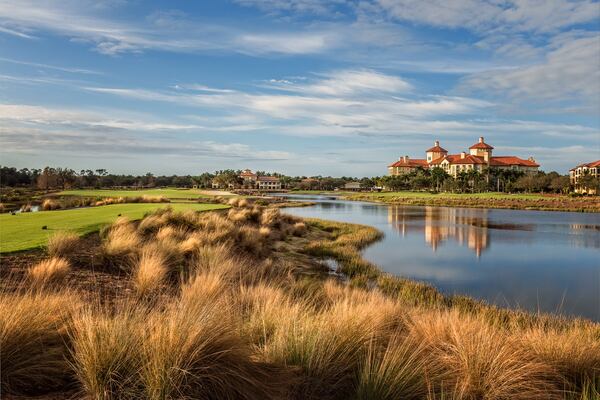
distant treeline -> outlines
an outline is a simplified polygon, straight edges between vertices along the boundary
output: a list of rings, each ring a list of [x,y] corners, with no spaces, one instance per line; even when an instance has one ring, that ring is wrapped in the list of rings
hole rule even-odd
[[[150,172],[143,175],[126,175],[109,173],[106,169],[86,170],[77,171],[68,168],[52,167],[47,167],[40,169],[17,168],[5,166],[0,166],[0,187],[26,187],[47,190],[78,188],[109,188],[126,187],[133,188],[166,187],[164,186],[212,188],[213,182],[217,182],[226,188],[229,184],[236,186],[243,182],[239,177],[241,170],[220,170],[213,173],[205,172],[198,175],[186,175],[156,176]],[[337,178],[320,176],[309,179],[305,177],[292,177],[277,173],[261,171],[257,171],[258,175],[279,177],[284,188],[331,190],[342,187],[348,182],[357,181],[355,177],[345,177]]]
[[[541,192],[568,193],[570,189],[569,177],[556,172],[529,174],[508,170],[486,170],[482,172],[472,171],[460,173],[456,179],[450,176],[442,168],[418,169],[406,175],[356,178],[357,177],[289,176],[274,172],[257,171],[257,175],[278,176],[283,188],[302,190],[328,190],[343,189],[348,182],[359,182],[362,189],[384,188],[388,190],[420,190],[452,192],[483,192],[492,191],[515,192]],[[242,170],[220,170],[213,173],[205,172],[198,175],[184,175],[156,176],[151,173],[143,175],[125,175],[111,174],[105,169],[75,171],[69,168],[17,169],[13,167],[0,166],[0,185],[4,187],[27,187],[45,190],[91,187],[96,188],[137,187],[142,188],[171,186],[176,187],[188,187],[211,188],[214,182],[221,187],[238,187],[243,183],[239,176]]]

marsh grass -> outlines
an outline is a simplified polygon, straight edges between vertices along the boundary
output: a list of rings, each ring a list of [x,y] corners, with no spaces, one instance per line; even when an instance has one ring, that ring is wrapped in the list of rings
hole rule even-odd
[[[467,317],[456,312],[433,313],[415,314],[408,323],[411,337],[417,342],[423,343],[426,347],[426,359],[428,364],[439,366],[445,373],[436,379],[440,388],[447,388],[452,394],[453,398],[466,399],[478,399],[482,398],[497,399],[557,399],[561,397],[557,384],[560,380],[555,371],[550,365],[540,362],[531,351],[524,347],[518,338],[492,327],[481,318]]]
[[[66,359],[66,329],[69,323],[71,314],[78,304],[76,297],[66,290],[60,293],[38,292],[27,292],[19,294],[0,293],[0,358],[2,366],[0,370],[0,390],[6,394],[37,394],[59,389],[70,381],[70,373]]]
[[[158,291],[167,279],[168,275],[167,262],[164,254],[158,246],[146,245],[142,250],[136,265],[134,268],[133,277],[134,288],[139,296],[146,296]]]
[[[80,240],[79,236],[76,233],[63,231],[55,233],[48,238],[47,250],[48,254],[52,257],[67,257],[71,255],[77,251]]]
[[[60,202],[56,200],[48,198],[44,199],[41,205],[41,209],[45,211],[57,210],[62,208],[62,206]]]
[[[500,309],[462,296],[444,296],[431,286],[387,275],[360,258],[360,250],[380,236],[373,228],[312,220],[306,223],[267,208],[237,202],[234,211],[201,215],[160,209],[137,224],[121,217],[101,233],[102,262],[127,269],[127,275],[108,268],[119,279],[132,279],[133,294],[127,291],[108,299],[86,293],[90,299],[83,308],[77,305],[76,295],[54,283],[51,290],[37,290],[34,281],[50,282],[60,275],[46,264],[26,286],[0,295],[0,355],[2,359],[2,388],[3,392],[44,394],[54,389],[79,388],[81,396],[99,399],[129,398],[168,399],[443,399],[462,400],[553,399],[563,398],[585,400],[597,397],[600,362],[600,326],[595,323]],[[281,247],[307,259],[306,254],[335,258],[348,279],[329,277],[320,270],[301,269],[292,258],[282,258]]]
[[[57,257],[53,257],[42,261],[29,268],[27,276],[32,288],[39,289],[50,288],[48,287],[55,286],[64,280],[71,269],[69,262],[65,259]]]
[[[428,376],[439,376],[441,372],[434,364],[428,363],[425,354],[425,347],[420,343],[416,343],[403,335],[396,335],[383,347],[370,343],[362,365],[356,390],[356,399],[367,400],[424,399],[428,392]]]
[[[69,333],[71,342],[71,366],[79,381],[83,392],[92,398],[100,400],[118,398],[136,398],[141,392],[139,375],[142,361],[140,355],[144,333],[143,326],[149,312],[141,306],[134,307],[132,303],[120,303],[116,311],[112,311],[98,304],[86,307],[74,316],[72,326]]]

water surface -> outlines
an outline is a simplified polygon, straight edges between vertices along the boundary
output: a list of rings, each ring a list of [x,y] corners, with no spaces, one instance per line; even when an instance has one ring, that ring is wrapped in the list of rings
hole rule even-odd
[[[284,209],[288,213],[303,217],[312,217],[374,226],[385,233],[384,239],[368,247],[364,252],[364,257],[391,273],[431,283],[446,294],[466,294],[501,306],[518,307],[533,311],[555,312],[582,316],[600,321],[600,214],[583,213],[409,206],[390,205],[339,200],[330,197],[293,195],[289,196],[317,202],[316,206]]]

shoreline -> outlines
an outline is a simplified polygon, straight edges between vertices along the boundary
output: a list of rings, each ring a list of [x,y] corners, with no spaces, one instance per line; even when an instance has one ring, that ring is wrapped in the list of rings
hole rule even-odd
[[[559,195],[532,195],[491,193],[473,194],[454,194],[446,193],[434,194],[426,192],[358,192],[354,193],[344,192],[337,193],[333,192],[296,192],[301,195],[326,195],[336,196],[343,200],[354,201],[362,201],[376,203],[416,206],[430,206],[468,208],[509,209],[509,210],[574,212],[591,213],[600,213],[600,196],[578,197],[570,197]],[[292,196],[295,192],[289,192]]]
[[[362,250],[383,238],[383,233],[377,229],[371,226],[325,220],[313,218],[302,218],[306,223],[318,229],[326,231],[337,230],[343,232],[340,237],[328,243],[314,243],[305,250],[308,254],[321,259],[333,259],[339,264],[337,273],[347,279],[349,285],[365,289],[377,289],[389,296],[402,299],[412,305],[433,309],[457,309],[460,313],[475,314],[483,314],[493,322],[513,320],[524,326],[528,326],[543,321],[544,324],[555,324],[563,327],[572,324],[591,324],[597,327],[600,336],[600,322],[574,315],[570,316],[553,313],[538,313],[527,310],[498,306],[468,295],[455,294],[451,295],[445,294],[432,284],[425,282],[385,272],[376,264],[366,260],[362,256]],[[345,253],[349,242],[354,250],[351,254]],[[344,236],[359,236],[353,240]],[[338,245],[335,240],[341,240]]]

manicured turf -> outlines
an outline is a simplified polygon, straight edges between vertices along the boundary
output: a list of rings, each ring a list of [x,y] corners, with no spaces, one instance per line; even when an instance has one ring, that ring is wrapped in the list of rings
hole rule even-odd
[[[5,213],[0,215],[0,253],[16,251],[29,249],[45,245],[49,236],[55,232],[62,230],[74,231],[81,235],[96,231],[102,226],[115,220],[120,214],[133,220],[142,218],[145,213],[162,207],[170,207],[176,210],[185,210],[189,209],[202,211],[226,208],[229,206],[218,204],[179,203],[163,204],[137,203],[135,204],[120,204],[97,207],[30,213],[25,213],[13,215]],[[47,226],[47,230],[43,230],[41,226]]]
[[[210,196],[197,189],[185,189],[165,188],[163,189],[124,190],[110,190],[106,189],[88,190],[69,190],[58,193],[58,195],[83,196],[86,197],[134,197],[146,195],[149,196],[164,196],[171,199],[197,198]]]
[[[434,193],[410,191],[401,191],[399,192],[386,192],[358,193],[354,193],[358,195],[379,198],[401,197],[406,198],[454,198],[459,199],[463,198],[500,199],[518,199],[535,200],[562,197],[564,196],[551,195],[517,193],[513,194],[498,192],[470,193]]]

